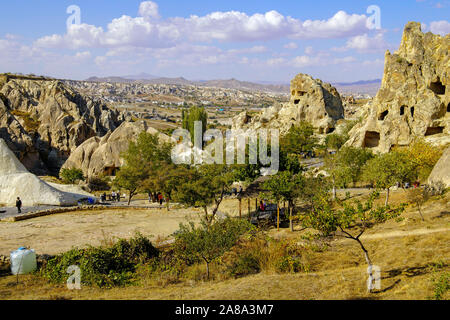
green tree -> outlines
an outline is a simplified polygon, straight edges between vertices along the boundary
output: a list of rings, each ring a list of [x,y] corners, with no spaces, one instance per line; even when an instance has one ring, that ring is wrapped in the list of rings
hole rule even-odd
[[[378,188],[386,190],[386,195],[385,206],[388,206],[390,190],[391,187],[397,183],[413,182],[417,177],[417,168],[408,156],[407,154],[400,152],[389,152],[391,153],[381,154],[370,160],[366,164],[363,171],[363,178],[364,180],[373,184]]]
[[[435,165],[442,155],[443,149],[439,147],[434,146],[428,143],[422,138],[414,140],[407,148],[397,148],[393,150],[397,152],[404,153],[416,167],[418,178],[422,180],[426,180],[430,174]]]
[[[281,138],[280,145],[280,149],[285,151],[288,154],[296,154],[298,155],[304,152],[312,151],[317,145],[317,139],[314,135],[314,128],[309,122],[301,121],[298,126],[292,126],[286,135]]]
[[[316,199],[315,204],[308,213],[302,217],[302,222],[303,226],[315,229],[322,233],[323,236],[341,236],[356,241],[362,250],[366,261],[368,265],[369,279],[371,284],[372,275],[371,271],[373,265],[369,255],[369,252],[363,244],[360,238],[366,230],[379,223],[398,217],[404,209],[404,205],[391,209],[385,206],[377,207],[373,205],[375,199],[379,197],[379,192],[373,192],[364,204],[358,200],[352,203],[343,203],[343,209],[339,210],[334,209],[327,197],[321,197]],[[371,286],[369,286],[369,291],[371,290]]]
[[[345,143],[348,139],[348,136],[340,134],[334,133],[326,136],[325,141],[325,145],[327,149],[339,150]]]
[[[305,178],[300,174],[295,174],[289,171],[282,171],[272,177],[264,183],[264,189],[268,191],[271,199],[275,200],[278,207],[280,201],[288,201],[288,209],[290,224],[290,228],[292,232],[293,230],[292,212],[294,207],[294,202],[295,200],[303,190],[305,183]],[[277,225],[279,225],[278,217],[277,219]]]
[[[143,183],[143,188],[146,192],[150,192],[153,190],[158,190],[162,192],[167,198],[166,205],[168,212],[170,209],[170,202],[174,194],[181,184],[185,181],[192,180],[192,172],[187,166],[170,164],[166,164],[165,166],[161,166],[157,172],[157,173],[150,175]]]
[[[233,247],[242,235],[254,229],[254,228],[248,221],[239,219],[229,219],[210,224],[204,221],[197,228],[192,222],[188,225],[181,224],[179,232],[176,233],[175,247],[175,251],[178,256],[182,257],[184,261],[192,263],[202,259],[206,264],[206,272],[208,280],[210,276],[210,271],[209,266],[211,262],[220,257],[227,251]]]
[[[194,124],[197,120],[202,122],[202,137],[207,128],[208,116],[208,115],[204,108],[202,107],[193,106],[188,110],[187,111],[183,110],[182,113],[182,128],[187,130],[190,132],[191,136],[191,140],[194,141]]]
[[[114,181],[114,185],[122,189],[127,190],[129,194],[128,205],[130,204],[132,197],[144,187],[144,182],[152,177],[160,171],[161,169],[170,164],[170,158],[172,145],[170,143],[160,142],[158,136],[143,131],[139,136],[136,142],[131,141],[127,151],[122,154],[125,164],[119,171]]]
[[[60,170],[60,178],[64,181],[62,182],[70,184],[74,184],[78,181],[83,181],[85,178],[81,169],[74,168],[68,169],[64,168]]]
[[[205,221],[210,224],[212,223],[226,192],[230,191],[232,185],[235,180],[235,172],[231,166],[214,164],[191,168],[190,175],[186,175],[184,181],[180,182],[175,194],[175,199],[181,203],[190,207],[194,206],[203,208],[205,215]],[[210,215],[207,208],[213,204],[213,208]]]
[[[362,148],[347,147],[343,147],[335,155],[327,155],[325,158],[325,167],[331,178],[333,186],[333,197],[336,198],[336,188],[339,187],[345,188],[350,183],[354,184],[361,179],[364,166],[368,160],[374,157],[370,150]]]

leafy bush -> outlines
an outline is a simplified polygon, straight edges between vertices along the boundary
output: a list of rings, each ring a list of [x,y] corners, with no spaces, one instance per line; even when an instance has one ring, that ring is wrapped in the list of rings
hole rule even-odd
[[[138,233],[134,238],[127,240],[120,239],[117,243],[110,247],[91,247],[84,249],[73,249],[65,253],[61,254],[50,260],[41,268],[41,274],[52,282],[59,283],[63,283],[68,279],[67,268],[72,265],[77,265],[81,271],[81,280],[83,284],[104,287],[122,286],[131,283],[135,271],[138,264],[146,262],[160,253],[156,250],[148,239]]]
[[[261,233],[259,233],[241,241],[222,257],[222,262],[226,267],[227,273],[232,276],[242,276],[257,273],[263,271],[284,273],[291,272],[298,272],[310,270],[307,264],[302,263],[301,259],[304,249],[295,243],[288,241],[281,241],[268,238]]]
[[[434,294],[432,298],[436,300],[440,300],[444,298],[444,296],[450,289],[450,272],[446,272],[441,274],[437,277],[434,277],[433,282],[434,290]]]
[[[251,252],[245,252],[241,255],[240,255],[227,266],[227,269],[230,276],[236,277],[259,273],[261,269],[260,265],[259,260],[255,253]]]
[[[426,193],[430,196],[439,196],[444,194],[446,189],[446,188],[445,184],[441,181],[434,181],[429,185],[425,186],[424,191],[424,193]]]
[[[93,191],[107,191],[111,189],[111,182],[109,177],[108,177],[102,176],[104,177],[94,177],[89,179],[89,188]]]
[[[298,258],[297,258],[290,256],[284,256],[278,261],[277,262],[277,268],[279,272],[284,273],[295,273],[299,272],[303,270],[302,265]]]
[[[63,181],[64,183],[73,184],[80,180],[84,180],[84,176],[82,170],[80,169],[75,168],[67,169],[63,168],[60,172],[60,177]]]
[[[180,225],[180,229],[176,236],[175,247],[174,249],[177,256],[185,261],[188,265],[204,261],[206,264],[207,277],[209,278],[209,264],[213,261],[221,256],[235,245],[242,235],[255,229],[247,220],[231,219],[229,218],[210,225],[204,222],[197,228],[192,222],[190,225]]]
[[[308,268],[303,266],[300,260],[302,252],[302,248],[298,247],[296,244],[287,242],[281,242],[279,248],[279,249],[282,254],[275,261],[275,268],[277,272],[284,273],[295,273],[308,270]]]

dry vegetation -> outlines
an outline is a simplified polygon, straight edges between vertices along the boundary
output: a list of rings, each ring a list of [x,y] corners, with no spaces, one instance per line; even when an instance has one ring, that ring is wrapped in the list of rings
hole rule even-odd
[[[261,250],[261,260],[265,261],[259,274],[237,278],[226,276],[218,263],[212,266],[213,280],[205,281],[203,265],[192,265],[181,280],[162,275],[155,276],[146,267],[139,270],[136,284],[112,289],[84,287],[80,290],[69,291],[65,286],[51,284],[37,275],[20,276],[18,285],[14,276],[0,276],[0,299],[203,299],[388,299],[428,299],[433,297],[436,287],[433,281],[450,271],[449,263],[450,251],[449,247],[450,239],[449,192],[442,197],[435,197],[423,205],[422,211],[426,221],[422,220],[415,206],[410,205],[402,215],[402,221],[391,221],[375,226],[361,238],[372,255],[373,263],[381,268],[381,289],[369,294],[366,289],[367,267],[359,247],[352,241],[342,239],[332,240],[315,238],[308,229],[290,233],[287,228],[280,231],[269,230],[267,234],[278,240],[272,241],[271,245],[263,249],[257,242],[250,245],[256,250]],[[164,209],[145,211],[110,211],[90,213],[86,212],[50,216],[12,224],[0,224],[2,237],[0,253],[26,239],[35,247],[47,240],[47,248],[58,248],[59,252],[66,250],[72,244],[90,243],[108,241],[108,237],[116,236],[125,237],[137,229],[145,234],[166,235],[174,231],[177,224],[189,214],[183,209],[172,210],[169,214]],[[300,250],[302,270],[297,273],[279,273],[272,263],[285,244],[293,245]],[[229,199],[221,210],[236,215],[237,200]],[[406,201],[406,194],[403,190],[393,191],[392,202],[398,203]],[[167,231],[155,231],[166,223]],[[247,202],[243,203],[243,214],[247,209]],[[355,197],[365,197],[356,192]],[[442,298],[449,299],[448,292]],[[7,232],[7,237],[2,236]]]

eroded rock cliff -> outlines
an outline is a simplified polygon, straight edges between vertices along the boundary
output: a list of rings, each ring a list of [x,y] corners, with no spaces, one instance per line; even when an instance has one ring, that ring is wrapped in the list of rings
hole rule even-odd
[[[450,143],[450,63],[449,59],[450,41],[450,35],[442,36],[422,32],[420,23],[410,22],[405,27],[401,44],[399,50],[393,54],[386,51],[384,75],[381,88],[372,102],[368,105],[361,122],[352,129],[347,145],[371,148],[380,152],[389,152],[393,146],[407,146],[417,137],[423,137],[429,142],[436,145],[444,145]]]
[[[110,109],[105,105],[85,95],[79,93],[70,87],[57,80],[39,79],[24,79],[20,77],[10,77],[0,83],[0,136],[28,169],[36,173],[57,172],[73,150],[87,139],[94,136],[102,136],[117,128],[122,121],[118,112]]]
[[[317,133],[324,134],[335,131],[336,121],[344,118],[344,111],[341,98],[337,90],[329,84],[305,74],[298,74],[291,82],[291,97],[289,103],[264,109],[261,113],[253,117],[246,112],[241,113],[233,119],[233,129],[255,129],[263,128],[280,129],[281,133],[285,133],[294,125],[298,124],[302,121],[308,121],[317,129]]]

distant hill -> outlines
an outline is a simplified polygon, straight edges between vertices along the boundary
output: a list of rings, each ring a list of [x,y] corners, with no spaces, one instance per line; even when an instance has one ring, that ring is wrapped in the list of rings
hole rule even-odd
[[[86,81],[99,82],[110,82],[127,83],[136,82],[148,84],[190,85],[196,86],[211,87],[252,91],[279,93],[289,94],[290,90],[290,86],[288,83],[264,81],[255,82],[241,81],[236,79],[200,80],[195,81],[186,79],[182,77],[173,78],[167,77],[160,77],[144,73],[136,75],[125,76],[95,77],[87,78]],[[333,83],[340,93],[345,94],[368,94],[372,96],[376,94],[381,85],[381,79],[376,79],[372,80],[365,80],[347,83],[345,82]]]
[[[87,81],[98,82],[112,82],[125,83],[138,82],[148,84],[160,84],[183,85],[188,85],[208,87],[216,87],[220,88],[253,91],[280,93],[289,93],[289,85],[265,84],[242,81],[236,79],[220,80],[204,80],[194,81],[188,80],[182,77],[175,78],[163,77],[157,77],[146,74],[141,74],[136,76],[130,76],[118,77],[114,76],[108,77],[91,77],[85,80]]]
[[[341,94],[347,94],[345,95],[354,94],[352,95],[361,94],[366,95],[375,96],[380,88],[382,80],[380,79],[376,79],[372,80],[360,81],[348,83],[332,83]]]
[[[381,79],[375,79],[373,80],[364,80],[355,82],[351,82],[347,83],[346,82],[334,83],[334,85],[345,86],[350,86],[363,85],[376,84],[380,84],[381,86]]]

